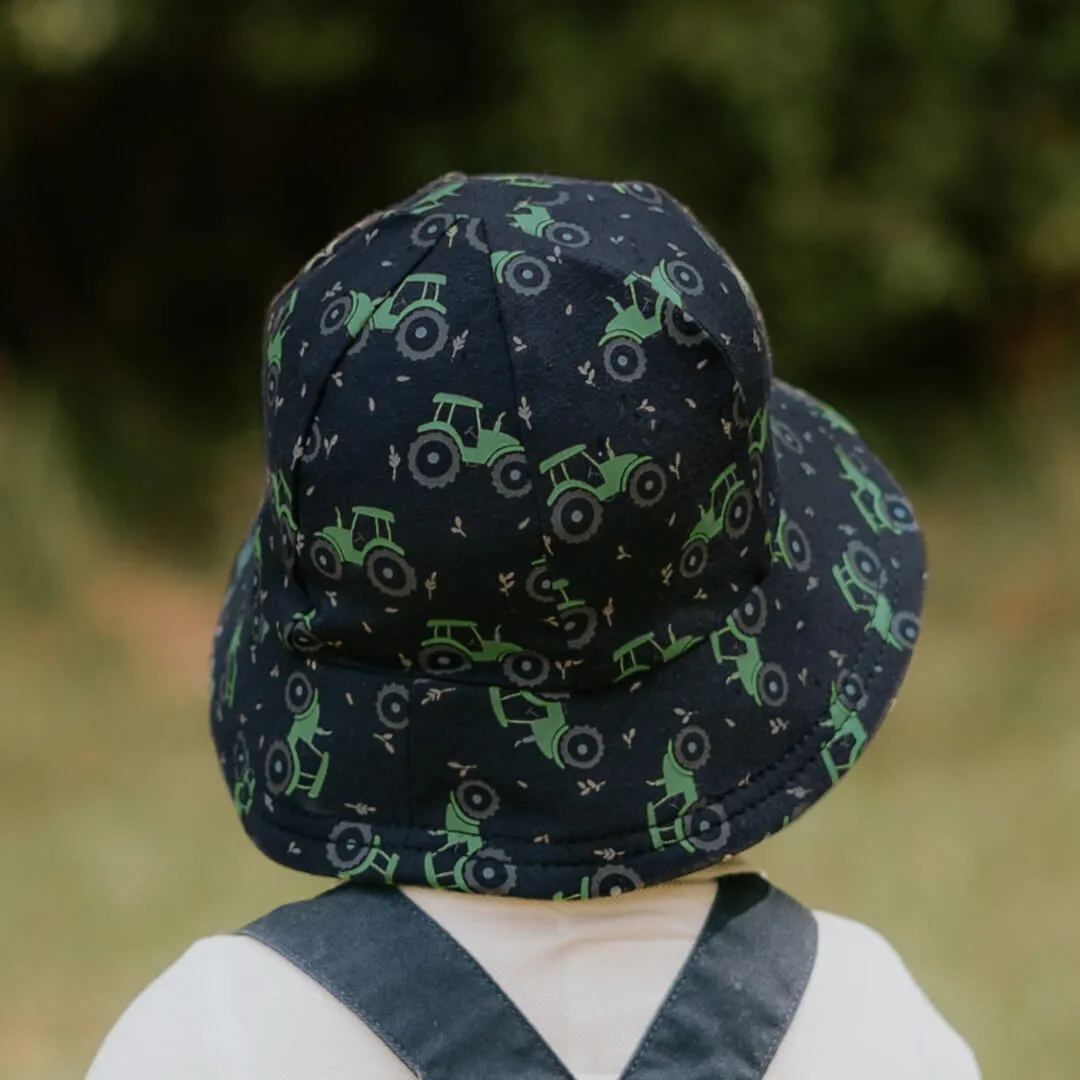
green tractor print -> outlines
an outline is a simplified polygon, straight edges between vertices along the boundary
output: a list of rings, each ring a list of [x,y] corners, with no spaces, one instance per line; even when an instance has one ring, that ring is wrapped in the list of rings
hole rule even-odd
[[[785,509],[781,509],[775,536],[770,533],[766,534],[766,542],[770,550],[772,564],[781,563],[798,573],[806,573],[812,564],[812,554],[809,541],[801,527],[792,520]]]
[[[456,675],[469,670],[477,663],[501,662],[504,675],[514,686],[531,687],[540,684],[547,677],[550,667],[549,661],[539,654],[496,638],[490,640],[483,638],[476,623],[468,620],[444,619],[431,619],[427,624],[429,635],[421,644],[418,663],[422,670],[431,675],[444,676]]]
[[[883,591],[888,576],[876,552],[860,540],[852,540],[845,549],[840,565],[833,566],[833,576],[847,604],[853,611],[865,614],[869,618],[865,628],[874,630],[892,647],[902,650],[912,650],[919,632],[920,620],[914,613],[906,611],[894,612],[892,604]]]
[[[238,659],[244,625],[244,619],[239,619],[232,633],[226,655],[225,668],[221,676],[219,688],[219,700],[232,708],[234,704],[237,678],[238,674]]]
[[[481,832],[481,823],[497,813],[500,803],[498,794],[490,785],[476,778],[464,779],[450,796],[445,816],[445,828],[433,833],[446,839],[442,846],[424,855],[425,878],[431,887],[492,895],[504,895],[512,891],[517,879],[517,869],[503,850],[486,847]]]
[[[591,239],[590,234],[581,226],[573,223],[554,220],[549,206],[560,204],[566,200],[560,197],[555,203],[543,203],[535,199],[528,199],[520,201],[509,216],[511,226],[530,236],[546,240],[561,247],[572,248],[581,248],[587,246]]]
[[[350,338],[355,340],[349,351],[350,355],[364,349],[372,330],[393,333],[398,351],[405,359],[417,361],[433,358],[442,350],[449,336],[446,307],[439,299],[441,290],[446,284],[446,275],[431,273],[417,273],[406,276],[392,293],[383,298],[373,298],[365,293],[351,290],[333,299],[324,310],[320,324],[321,334],[329,335],[344,329]]]
[[[498,283],[507,285],[511,290],[523,296],[530,297],[540,294],[548,287],[551,277],[550,270],[546,262],[521,250],[502,250],[491,253],[491,263],[494,276]]]
[[[571,599],[568,593],[569,583],[567,579],[555,577],[550,568],[547,558],[543,556],[534,562],[525,582],[526,594],[542,604],[555,604],[554,621],[567,636],[567,647],[575,650],[583,648],[594,638],[598,625],[596,610],[580,599]]]
[[[417,216],[429,214],[441,208],[443,203],[448,199],[456,195],[466,182],[464,178],[449,181],[430,190],[408,208],[410,214]]]
[[[294,671],[286,681],[285,694],[286,707],[294,719],[285,740],[275,740],[268,747],[265,765],[267,788],[270,794],[288,796],[298,790],[306,792],[312,800],[317,799],[324,784],[331,756],[317,746],[315,740],[321,736],[328,736],[332,733],[319,727],[320,713],[319,694],[306,674]]]
[[[556,901],[571,900],[618,896],[644,887],[644,881],[633,869],[619,864],[610,864],[599,869],[591,876],[582,877],[578,892],[568,894],[559,891],[551,898]]]
[[[834,733],[822,750],[822,760],[834,785],[853,766],[868,741],[869,736],[861,720],[859,712],[866,700],[865,686],[861,678],[853,672],[843,672],[831,688],[829,718],[823,722]]]
[[[554,186],[553,181],[539,176],[524,174],[491,174],[483,178],[509,186],[529,188],[541,190],[551,190]]]
[[[662,260],[649,274],[631,273],[623,279],[629,293],[629,303],[623,304],[613,297],[607,297],[615,311],[599,341],[605,369],[618,382],[634,382],[644,375],[647,363],[643,342],[665,330],[672,340],[681,346],[694,346],[706,338],[705,332],[684,309],[684,296],[698,296],[704,291],[704,282],[698,270],[690,262],[679,260]]]
[[[677,637],[670,625],[668,629],[669,641],[665,644],[659,640],[654,632],[645,633],[616,649],[613,654],[613,660],[619,667],[619,674],[616,678],[616,683],[633,676],[647,672],[657,664],[665,664],[681,656],[694,646],[703,640],[700,636],[686,635]]]
[[[879,485],[869,477],[843,449],[836,447],[835,451],[841,465],[843,478],[853,486],[852,500],[861,515],[875,534],[886,531],[899,535],[916,531],[917,526],[912,508],[906,499],[898,493],[884,493]]]
[[[789,689],[788,675],[780,664],[762,660],[758,638],[765,626],[767,618],[767,602],[760,588],[754,587],[747,593],[727,619],[724,626],[710,635],[715,662],[721,667],[730,663],[734,669],[728,676],[727,683],[737,681],[757,705],[775,709],[781,707],[787,700]]]
[[[813,410],[817,412],[827,425],[833,430],[849,435],[857,435],[856,428],[844,415],[834,408],[820,401],[814,400],[812,404]]]
[[[501,727],[508,729],[512,725],[527,725],[531,733],[520,742],[533,742],[544,756],[555,763],[560,769],[569,766],[576,769],[587,770],[597,765],[603,757],[605,748],[603,736],[597,728],[587,725],[570,726],[567,721],[564,707],[559,700],[548,697],[542,697],[527,690],[508,692],[492,685],[488,690],[493,712]]]
[[[490,467],[492,486],[504,498],[516,499],[530,493],[532,486],[522,443],[501,428],[505,413],[500,413],[492,427],[484,427],[482,418],[483,404],[474,399],[450,393],[436,393],[433,398],[435,408],[434,419],[417,426],[417,437],[410,446],[407,456],[408,468],[415,481],[427,489],[444,488],[455,481],[463,465]]]
[[[266,364],[265,385],[267,404],[270,411],[274,411],[279,387],[284,341],[289,329],[289,320],[294,310],[299,290],[294,287],[289,297],[275,312],[269,328],[269,336],[266,353]]]
[[[660,779],[647,782],[649,786],[663,788],[663,795],[647,805],[646,816],[651,843],[656,850],[677,844],[690,852],[723,850],[730,838],[730,823],[721,802],[708,802],[700,796],[694,774],[705,765],[711,754],[711,743],[707,732],[699,726],[691,725],[682,728],[676,736],[668,741]],[[672,808],[676,809],[674,819],[667,821],[660,820]]]
[[[292,493],[284,472],[275,470],[270,476],[272,499],[275,517],[281,530],[286,565],[290,569],[296,547],[297,529],[293,508]]]
[[[326,848],[328,862],[337,870],[340,878],[348,880],[358,878],[369,872],[373,872],[387,885],[394,884],[394,874],[401,858],[397,853],[391,854],[382,847],[382,840],[366,822],[342,821],[335,825],[329,836]]]
[[[723,470],[710,487],[708,505],[699,508],[699,518],[684,543],[679,563],[680,574],[686,578],[698,577],[705,569],[708,562],[710,541],[722,533],[734,541],[745,534],[751,522],[754,503],[750,489],[738,475],[737,466],[733,463]]]
[[[255,775],[246,738],[243,732],[239,732],[233,748],[233,802],[238,816],[243,817],[249,813],[254,802],[255,786]]]
[[[392,527],[396,519],[392,512],[368,506],[352,507],[352,519],[349,525],[344,524],[340,510],[335,510],[335,524],[320,530],[313,537],[309,552],[312,563],[323,576],[331,580],[341,580],[345,563],[363,567],[371,584],[384,594],[393,597],[403,597],[412,593],[418,584],[415,570],[407,560],[403,548],[393,540]]]
[[[667,478],[663,469],[647,455],[628,453],[615,455],[609,438],[605,445],[606,456],[600,457],[589,453],[585,444],[578,444],[553,455],[540,464],[540,473],[548,477],[553,485],[546,502],[552,511],[552,529],[558,538],[568,543],[582,543],[593,537],[599,530],[603,514],[602,504],[625,492],[636,506],[646,508],[656,505],[663,497],[667,489]],[[571,476],[570,468],[572,462],[587,470],[588,480]]]

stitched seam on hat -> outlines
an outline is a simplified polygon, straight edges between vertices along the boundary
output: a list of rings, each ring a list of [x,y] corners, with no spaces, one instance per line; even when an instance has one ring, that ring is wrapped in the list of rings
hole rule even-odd
[[[509,326],[499,286],[491,266],[490,251],[492,245],[485,218],[479,212],[476,193],[472,193],[473,208],[477,214],[489,254],[486,259],[495,301],[497,317],[505,349],[512,394],[511,413],[519,443],[525,448],[526,463],[532,478],[530,497],[534,511],[537,515],[537,528],[541,550],[547,554],[543,539],[545,532],[545,508],[540,496],[542,477],[535,462],[535,457],[524,437],[525,433],[523,424],[517,412],[520,394],[517,372],[509,336]]]

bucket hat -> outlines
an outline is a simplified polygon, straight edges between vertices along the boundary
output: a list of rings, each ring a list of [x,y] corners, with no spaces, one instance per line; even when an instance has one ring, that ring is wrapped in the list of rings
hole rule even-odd
[[[842,414],[773,377],[767,333],[750,288],[723,249],[675,199],[650,183],[455,174],[351,228],[316,255],[274,301],[266,324],[263,369],[267,472],[265,500],[235,563],[215,641],[211,722],[222,768],[247,833],[270,858],[299,870],[369,883],[407,883],[537,898],[591,898],[674,878],[730,857],[780,829],[831,788],[854,764],[896,695],[918,634],[924,575],[923,546],[909,502]]]

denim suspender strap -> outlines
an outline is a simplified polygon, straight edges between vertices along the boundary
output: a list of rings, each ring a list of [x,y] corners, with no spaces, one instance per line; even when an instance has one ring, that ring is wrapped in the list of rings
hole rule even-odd
[[[417,1077],[437,1080],[570,1080],[566,1068],[492,979],[454,939],[397,890],[348,885],[308,901],[279,908],[242,931],[278,952],[314,979],[368,1025]],[[696,944],[624,1074],[623,1080],[762,1080],[800,1002],[816,956],[816,923],[812,914],[756,875],[733,875],[719,880],[716,899]]]

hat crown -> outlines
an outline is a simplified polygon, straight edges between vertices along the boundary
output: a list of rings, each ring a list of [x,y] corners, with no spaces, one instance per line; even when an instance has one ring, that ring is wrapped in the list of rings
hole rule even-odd
[[[266,617],[289,647],[327,661],[425,673],[438,680],[483,683],[496,695],[543,695],[636,679],[698,644],[768,572],[777,513],[767,415],[770,360],[764,326],[746,283],[719,246],[679,204],[652,185],[595,183],[544,177],[450,179],[348,232],[314,259],[278,299],[268,321],[264,359],[269,480],[262,520],[263,558],[278,571],[262,574]]]

